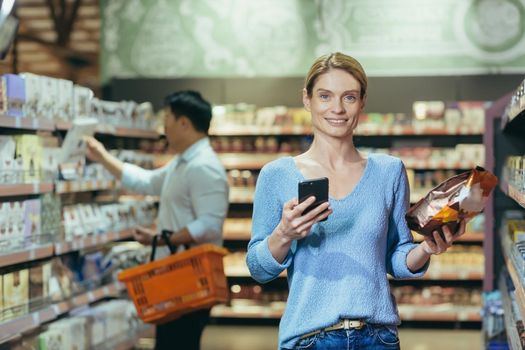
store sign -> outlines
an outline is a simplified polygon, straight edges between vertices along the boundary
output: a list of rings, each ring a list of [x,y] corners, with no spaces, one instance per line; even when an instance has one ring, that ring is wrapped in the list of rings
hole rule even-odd
[[[250,0],[101,0],[103,20],[102,41],[102,72],[104,80],[114,77],[276,77],[304,76],[314,58],[326,53],[339,51],[352,55],[362,62],[370,76],[511,73],[525,73],[525,0]]]

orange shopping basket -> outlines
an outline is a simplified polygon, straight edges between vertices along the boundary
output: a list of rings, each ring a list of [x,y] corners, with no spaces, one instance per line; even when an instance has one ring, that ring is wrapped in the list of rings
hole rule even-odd
[[[151,258],[149,263],[125,270],[119,273],[118,279],[126,285],[130,297],[134,303],[139,317],[146,323],[161,324],[173,320],[187,313],[200,309],[208,308],[216,304],[226,302],[228,298],[228,288],[223,266],[223,256],[227,254],[227,250],[221,247],[210,244],[199,245],[186,251],[153,261],[155,254],[158,236],[154,236]],[[166,242],[172,253],[176,250],[169,240],[169,231],[162,231],[162,237]]]

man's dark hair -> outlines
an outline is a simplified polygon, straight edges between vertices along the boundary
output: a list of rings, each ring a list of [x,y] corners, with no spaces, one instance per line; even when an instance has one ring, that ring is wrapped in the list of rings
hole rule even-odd
[[[178,91],[167,96],[164,101],[164,105],[169,108],[176,118],[183,116],[185,116],[189,119],[196,130],[207,134],[210,124],[212,116],[212,111],[211,104],[202,97],[200,93],[190,90],[186,90],[184,91]]]

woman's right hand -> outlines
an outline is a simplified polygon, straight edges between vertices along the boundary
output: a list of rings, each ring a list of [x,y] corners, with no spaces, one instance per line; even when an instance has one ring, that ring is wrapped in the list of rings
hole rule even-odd
[[[333,212],[328,202],[323,203],[318,206],[306,214],[302,215],[304,210],[309,206],[315,202],[315,197],[313,195],[300,204],[297,198],[292,199],[284,204],[282,218],[279,224],[274,232],[281,241],[288,242],[295,240],[299,240],[307,236],[314,224],[328,217]]]

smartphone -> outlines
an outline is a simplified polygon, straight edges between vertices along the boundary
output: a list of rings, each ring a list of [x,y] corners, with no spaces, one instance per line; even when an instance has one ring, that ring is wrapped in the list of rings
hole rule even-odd
[[[328,178],[324,177],[323,178],[319,178],[307,180],[299,182],[298,187],[298,193],[299,203],[304,201],[311,196],[315,196],[316,199],[314,203],[306,208],[303,213],[304,215],[321,204],[328,201],[329,197],[329,185]],[[326,218],[320,221],[326,221]]]

